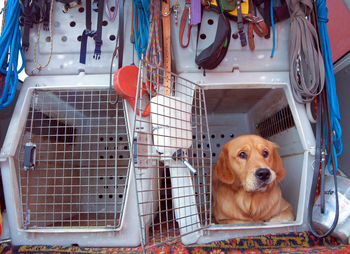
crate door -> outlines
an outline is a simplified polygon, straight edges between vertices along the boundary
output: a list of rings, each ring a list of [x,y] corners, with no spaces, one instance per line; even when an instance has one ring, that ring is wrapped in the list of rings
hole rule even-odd
[[[26,125],[22,132],[21,141],[17,149],[18,180],[19,184],[22,216],[22,224],[24,229],[47,229],[58,228],[79,229],[84,228],[113,230],[119,228],[122,219],[127,190],[130,152],[128,134],[123,105],[120,101],[114,104],[109,102],[109,89],[96,90],[82,89],[34,89],[26,119]]]
[[[133,135],[133,158],[136,182],[139,212],[143,234],[142,238],[145,248],[167,241],[180,239],[185,244],[195,243],[201,235],[202,229],[210,225],[211,221],[211,152],[204,94],[203,89],[195,84],[172,73],[165,75],[166,71],[141,61],[140,68],[138,90],[137,94],[143,95],[136,99],[134,119],[133,124],[134,128]],[[171,95],[165,95],[162,84],[168,76],[171,80]]]

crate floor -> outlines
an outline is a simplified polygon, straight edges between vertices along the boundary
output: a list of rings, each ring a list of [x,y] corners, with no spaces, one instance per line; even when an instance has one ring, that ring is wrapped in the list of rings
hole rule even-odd
[[[185,246],[178,240],[166,243],[147,249],[145,253],[173,253],[204,254],[208,253],[212,254],[231,253],[248,253],[252,254],[259,253],[342,253],[350,253],[350,245],[338,244],[333,237],[317,238],[309,232],[293,233],[274,234],[262,236],[238,238],[222,241],[218,241],[207,244]],[[74,253],[78,254],[89,253],[143,253],[142,247],[132,248],[86,248],[74,246],[70,247],[37,245],[33,246],[11,246],[9,245],[0,247],[0,253],[26,253],[24,254],[39,253],[45,254],[52,253]]]

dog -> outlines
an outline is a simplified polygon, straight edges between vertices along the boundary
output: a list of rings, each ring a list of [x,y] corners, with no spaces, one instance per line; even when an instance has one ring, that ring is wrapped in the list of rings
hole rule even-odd
[[[243,135],[231,140],[223,146],[213,173],[213,212],[216,223],[221,224],[255,223],[264,222],[273,222],[294,221],[294,216],[292,210],[292,206],[283,198],[278,182],[281,182],[285,176],[286,172],[280,156],[277,151],[277,145],[257,135]]]

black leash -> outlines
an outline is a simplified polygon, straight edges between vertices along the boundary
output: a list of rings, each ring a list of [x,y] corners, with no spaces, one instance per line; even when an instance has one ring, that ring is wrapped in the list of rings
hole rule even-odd
[[[81,38],[80,58],[80,63],[85,64],[86,62],[86,57],[87,41],[88,37],[92,37],[94,36],[96,32],[91,30],[91,0],[86,0],[86,28],[83,32]]]
[[[98,0],[97,5],[98,3],[97,31],[92,30],[91,13],[92,5],[91,0],[86,0],[86,28],[83,32],[81,38],[80,59],[80,63],[84,64],[86,63],[86,59],[87,43],[88,37],[95,38],[95,49],[93,58],[97,60],[99,60],[101,55],[102,37],[102,24],[103,16],[104,0]]]
[[[102,37],[102,24],[103,18],[104,4],[104,0],[98,0],[98,13],[97,30],[95,40],[95,49],[93,58],[97,60],[99,60],[101,55]]]
[[[321,95],[317,99],[317,112],[316,135],[316,147],[315,162],[312,180],[308,211],[309,225],[310,230],[315,236],[319,237],[323,237],[327,236],[333,232],[337,225],[339,216],[339,208],[338,191],[337,184],[336,173],[333,174],[334,180],[334,186],[335,198],[336,206],[335,217],[331,226],[325,233],[319,234],[314,227],[312,221],[313,210],[318,181],[319,169],[321,166],[321,182],[320,187],[321,211],[322,215],[325,211],[325,201],[324,178],[327,156],[331,156],[332,165],[334,168],[333,147],[333,135],[331,132],[329,120],[329,114],[326,95],[324,90]],[[326,125],[327,130],[329,139],[327,144],[330,144],[328,153],[326,153],[324,131],[323,125]]]
[[[118,49],[118,69],[120,69],[123,65],[123,58],[124,40],[124,0],[119,0],[118,7],[119,20],[118,35],[119,46]]]

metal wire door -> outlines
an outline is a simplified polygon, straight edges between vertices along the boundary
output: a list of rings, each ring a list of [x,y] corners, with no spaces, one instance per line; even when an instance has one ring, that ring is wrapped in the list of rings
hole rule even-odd
[[[201,234],[201,229],[211,224],[211,151],[204,94],[203,89],[192,82],[158,67],[149,64],[141,60],[139,69],[138,82],[134,114],[133,147],[133,158],[138,202],[142,231],[142,243],[145,248],[164,242],[181,238],[182,242],[186,244],[195,242]],[[165,93],[164,82],[170,82],[170,93]]]
[[[30,106],[20,143],[17,149],[18,169],[18,177],[22,215],[22,224],[24,229],[40,229],[65,228],[69,229],[84,228],[91,228],[111,230],[118,228],[122,219],[127,190],[127,185],[129,172],[130,150],[128,130],[125,118],[125,111],[121,99],[115,105],[109,102],[109,89],[33,89]]]

